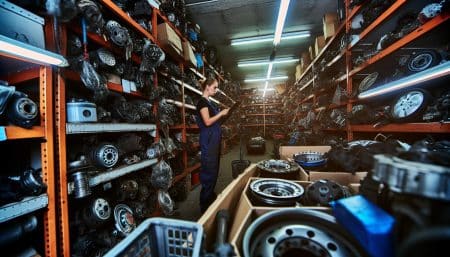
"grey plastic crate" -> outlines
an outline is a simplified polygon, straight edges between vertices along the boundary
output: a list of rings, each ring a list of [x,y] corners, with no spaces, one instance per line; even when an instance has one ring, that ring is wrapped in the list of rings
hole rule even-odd
[[[107,253],[104,257],[165,257],[198,257],[200,253],[201,242],[203,234],[203,227],[197,223],[165,218],[150,218],[141,223],[134,231]]]

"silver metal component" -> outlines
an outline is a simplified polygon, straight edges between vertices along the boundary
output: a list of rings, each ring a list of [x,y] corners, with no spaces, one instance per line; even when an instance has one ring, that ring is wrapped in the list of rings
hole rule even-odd
[[[106,24],[106,29],[111,39],[114,43],[115,44],[121,47],[125,47],[128,43],[130,40],[130,38],[128,30],[120,25],[117,21],[109,20]]]
[[[375,155],[374,157],[375,161],[372,176],[373,180],[386,184],[390,190],[397,193],[411,194],[427,198],[439,200],[450,201],[450,168],[442,166],[435,165],[416,162],[404,160],[399,158],[386,155]]]
[[[124,132],[131,131],[129,132],[138,131],[150,132],[151,136],[156,136],[156,125],[152,124],[143,124],[113,123],[114,124],[108,123],[82,124],[77,124],[66,124],[66,134],[83,134],[103,132]]]
[[[67,107],[66,109],[67,113],[67,122],[72,123],[93,122],[97,122],[97,118],[96,105],[93,103],[81,100],[71,99],[71,101],[66,103]]]
[[[89,162],[85,155],[80,155],[78,159],[74,161],[70,162],[69,163],[68,165],[69,171],[73,171],[85,168],[89,166]]]
[[[81,172],[76,172],[72,174],[71,175],[73,182],[73,187],[74,197],[78,199],[83,198],[91,194],[91,191],[89,183],[89,178],[86,172],[79,171]]]
[[[277,179],[269,179],[258,179],[251,182],[249,186],[251,195],[257,200],[264,203],[271,205],[284,206],[294,206],[296,202],[298,202],[302,196],[304,192],[304,190],[302,186],[296,183],[287,180]]]
[[[295,208],[289,208],[278,210],[267,213],[255,220],[246,231],[243,240],[243,251],[245,257],[252,257],[257,256],[264,257],[287,256],[314,256],[333,257],[344,256],[348,257],[365,256],[364,252],[358,248],[357,243],[340,228],[333,216],[317,211]]]
[[[417,111],[422,105],[425,100],[425,97],[423,91],[415,90],[414,90],[407,93],[400,97],[393,107],[392,114],[395,118],[405,118],[411,115]]]
[[[320,166],[325,164],[327,160],[326,159],[323,153],[317,152],[301,152],[293,155],[294,160],[300,165],[306,167],[315,167]]]
[[[0,207],[0,223],[2,223],[24,215],[46,207],[47,207],[48,203],[48,194],[43,194],[35,197],[25,197],[22,201],[14,203],[7,204]]]
[[[130,207],[124,204],[119,204],[115,206],[114,211],[115,226],[119,235],[124,236],[126,236],[132,232],[136,227],[135,221],[133,215],[133,213]]]
[[[164,214],[167,215],[171,215],[173,212],[174,204],[172,199],[167,191],[159,190],[158,193],[158,202],[163,211]]]
[[[112,67],[115,66],[116,62],[116,60],[113,54],[107,50],[102,48],[101,48],[96,51],[99,59],[104,65]]]
[[[86,224],[90,227],[96,227],[102,224],[106,221],[111,217],[111,208],[109,204],[105,199],[101,198],[96,198],[83,212],[83,219]]]
[[[409,71],[414,72],[419,72],[427,69],[432,66],[433,63],[435,58],[436,58],[432,51],[426,51],[419,53],[408,60],[408,62],[407,66]]]
[[[270,160],[266,160],[260,161],[257,165],[257,166],[261,171],[263,176],[266,177],[275,177],[289,179],[295,179],[300,169],[300,167],[297,163],[284,160],[276,160],[272,159]]]
[[[117,164],[119,157],[119,152],[117,148],[113,145],[108,143],[101,143],[93,152],[93,158],[95,162],[98,166],[106,168],[110,168]]]

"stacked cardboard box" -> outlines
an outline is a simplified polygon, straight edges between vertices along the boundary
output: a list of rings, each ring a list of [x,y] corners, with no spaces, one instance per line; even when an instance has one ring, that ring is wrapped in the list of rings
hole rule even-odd
[[[338,28],[338,26],[337,13],[327,13],[323,18],[323,27],[324,39],[326,40],[332,37],[336,32]]]
[[[185,60],[189,62],[195,67],[197,67],[197,60],[194,53],[193,48],[190,43],[189,41],[185,41],[187,42],[182,42],[184,57]]]
[[[324,47],[326,42],[325,43],[325,39],[324,36],[318,36],[317,38],[316,36],[315,43],[315,56],[318,56],[321,51]]]
[[[183,48],[181,40],[174,30],[166,23],[162,23],[158,25],[158,40],[162,45],[167,46],[165,50],[169,51],[173,54],[181,56],[183,56]]]

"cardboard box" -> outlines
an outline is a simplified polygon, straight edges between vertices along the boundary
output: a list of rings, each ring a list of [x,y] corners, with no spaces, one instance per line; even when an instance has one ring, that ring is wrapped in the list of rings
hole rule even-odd
[[[298,81],[303,73],[303,69],[301,64],[297,64],[296,66],[295,79],[297,81]]]
[[[193,48],[190,43],[189,41],[185,41],[187,42],[182,42],[183,49],[184,59],[192,64],[193,64],[194,67],[197,67],[197,60],[194,53]]]
[[[311,61],[312,60],[314,60],[315,55],[314,51],[314,47],[313,46],[309,46],[309,49],[308,49]]]
[[[326,13],[323,18],[323,23],[330,23],[337,22],[338,20],[338,18],[337,13]]]
[[[338,21],[333,21],[335,22],[325,23],[323,25],[323,31],[325,40],[334,36],[337,31],[339,26],[337,22]]]
[[[317,38],[316,36],[315,43],[315,56],[318,56],[321,51],[325,45],[325,40],[324,36],[318,36]]]
[[[303,69],[305,69],[310,65],[311,61],[311,60],[309,52],[303,52],[301,55],[300,62],[302,66]]]
[[[172,52],[172,54],[183,55],[183,47],[181,41],[181,40],[174,30],[166,23],[162,23],[158,25],[158,40],[162,45],[166,46],[168,51]]]

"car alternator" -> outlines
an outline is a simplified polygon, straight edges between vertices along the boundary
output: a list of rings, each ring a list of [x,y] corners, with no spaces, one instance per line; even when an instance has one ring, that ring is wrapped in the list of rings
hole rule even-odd
[[[142,61],[139,70],[141,71],[150,72],[154,72],[154,69],[160,65],[165,59],[165,54],[156,44],[152,44],[149,40],[145,40],[145,42],[142,53]]]
[[[345,187],[340,185],[333,181],[324,179],[316,181],[312,184],[307,187],[304,200],[305,205],[310,206],[329,206],[329,202],[350,196],[349,190]]]
[[[116,146],[113,145],[109,143],[103,142],[105,143],[101,143],[96,147],[92,150],[92,159],[97,166],[103,168],[111,168],[117,164],[119,157],[119,151]]]
[[[104,224],[110,219],[111,215],[111,211],[112,211],[108,201],[102,198],[97,198],[92,202],[85,208],[83,209],[82,213],[82,217],[85,224],[90,228],[96,228]]]
[[[117,22],[113,20],[109,20],[106,24],[106,29],[110,38],[114,44],[115,44],[120,47],[124,47],[128,44],[130,40],[130,36],[128,30],[124,27],[123,27]]]
[[[124,204],[119,204],[115,206],[114,211],[115,229],[114,234],[125,237],[126,236],[130,234],[136,227],[136,225],[133,212],[129,206]]]
[[[285,209],[272,211],[261,216],[254,221],[245,232],[243,243],[243,252],[245,257],[252,257],[256,256],[265,257],[288,256],[315,256],[338,257],[364,257],[368,256],[356,240],[350,235],[338,224],[333,216],[319,211],[296,208],[289,208]]]
[[[102,69],[106,70],[111,69],[116,65],[116,59],[113,54],[109,51],[103,48],[101,48],[88,55],[89,56],[95,69]]]
[[[272,159],[270,160],[265,160],[258,162],[257,167],[260,169],[262,178],[263,177],[272,177],[288,179],[295,179],[297,178],[300,167],[297,163],[289,161],[283,160],[276,160]]]
[[[262,204],[272,206],[295,206],[300,200],[303,195],[304,191],[303,187],[296,183],[292,182],[288,180],[276,179],[271,179],[267,178],[265,179],[257,179],[251,182],[249,186],[249,194],[250,198],[258,204]]]
[[[165,148],[164,144],[160,141],[153,143],[148,149],[147,147],[146,154],[149,159],[151,159],[158,158],[165,154]]]

